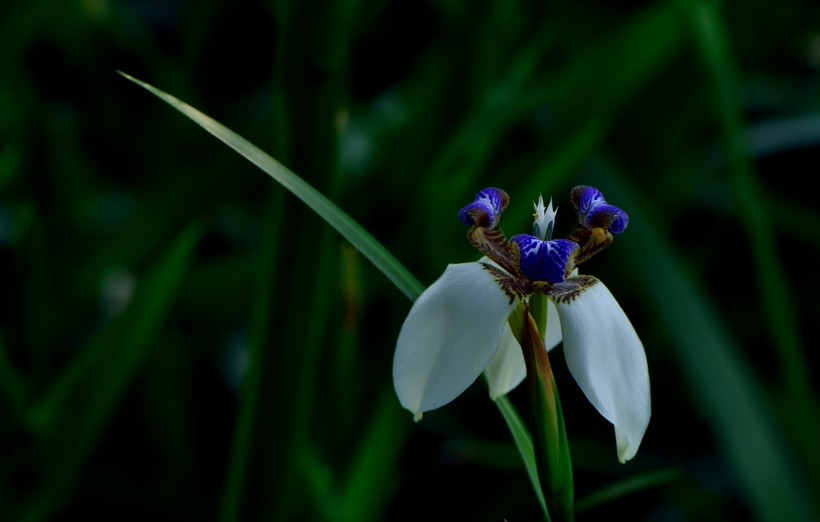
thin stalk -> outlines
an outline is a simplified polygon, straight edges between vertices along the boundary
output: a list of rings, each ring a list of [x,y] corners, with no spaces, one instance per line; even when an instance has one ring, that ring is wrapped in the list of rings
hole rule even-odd
[[[557,521],[574,521],[573,506],[573,485],[569,451],[563,418],[554,378],[542,336],[527,304],[521,304],[511,318],[511,323],[515,323],[513,330],[523,350],[527,372],[527,378],[532,414],[531,422],[534,435],[534,447],[539,479],[547,505],[551,507],[551,518]]]

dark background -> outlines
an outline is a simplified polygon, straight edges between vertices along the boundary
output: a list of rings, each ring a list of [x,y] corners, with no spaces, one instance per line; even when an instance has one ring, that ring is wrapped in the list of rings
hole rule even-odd
[[[631,215],[630,229],[584,268],[609,286],[644,341],[652,380],[653,417],[637,457],[625,465],[617,463],[612,427],[588,404],[568,373],[559,348],[551,354],[572,449],[579,522],[619,516],[631,520],[814,520],[820,491],[820,412],[816,387],[820,227],[814,183],[820,147],[820,8],[813,2],[612,1],[199,1],[0,1],[0,520],[69,520],[537,520],[542,515],[507,427],[481,382],[416,425],[400,406],[391,385],[392,352],[410,301],[307,207],[258,169],[116,71],[126,72],[190,103],[263,148],[334,201],[377,238],[426,286],[450,263],[477,259],[455,214],[484,186],[502,186],[512,198],[503,226],[508,235],[528,231],[531,203],[541,193],[559,207],[557,233],[567,233],[574,219],[568,192],[576,184],[592,184]],[[509,398],[525,412],[527,398],[519,388]]]

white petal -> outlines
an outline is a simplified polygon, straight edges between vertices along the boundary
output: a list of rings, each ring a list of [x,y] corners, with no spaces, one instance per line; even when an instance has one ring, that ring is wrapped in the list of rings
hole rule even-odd
[[[496,354],[484,372],[488,382],[490,396],[493,400],[508,393],[518,385],[526,377],[526,367],[521,347],[515,338],[508,324],[507,326],[500,347]]]
[[[427,289],[413,305],[400,331],[393,363],[394,385],[401,404],[415,414],[437,408],[451,401],[469,387],[488,365],[499,348],[507,326],[507,319],[516,305],[501,289],[490,273],[479,263],[450,264],[442,276]]]
[[[564,337],[564,352],[570,371],[589,400],[604,417],[614,424],[619,459],[622,463],[634,457],[641,442],[650,418],[650,389],[646,358],[642,344],[630,322],[608,289],[599,281],[571,301],[557,305]]]
[[[545,345],[549,351],[555,348],[562,340],[562,333],[560,319],[555,304],[550,300],[548,300],[547,309],[547,326],[545,336]],[[578,275],[578,268],[575,268],[570,275],[570,277]]]
[[[558,312],[554,303],[550,300],[547,301],[547,315],[545,339],[545,345],[549,351],[556,347],[562,340],[562,330]]]

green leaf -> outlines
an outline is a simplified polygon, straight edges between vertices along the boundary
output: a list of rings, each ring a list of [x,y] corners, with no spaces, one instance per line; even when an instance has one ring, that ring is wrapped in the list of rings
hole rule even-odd
[[[601,167],[594,182],[623,208],[629,209],[630,221],[628,232],[618,237],[621,246],[613,251],[630,256],[625,265],[635,268],[627,273],[638,275],[634,283],[642,286],[649,304],[670,333],[671,346],[696,397],[696,402],[712,429],[717,442],[750,508],[762,520],[816,520],[806,483],[801,476],[793,452],[786,446],[784,434],[771,409],[761,384],[744,358],[735,339],[721,321],[719,312],[682,267],[671,247],[651,226],[656,220],[642,210],[639,197],[627,187],[614,170]]]
[[[401,478],[395,471],[409,431],[406,413],[390,393],[379,393],[380,398],[364,428],[358,447],[351,460],[351,466],[342,479],[337,481],[335,485],[330,467],[322,461],[317,451],[305,447],[300,456],[300,467],[317,508],[322,510],[322,519],[334,522],[362,522],[383,520],[389,499],[400,486]]]
[[[394,471],[399,464],[401,450],[409,433],[407,418],[407,412],[400,408],[390,389],[390,393],[380,393],[380,398],[365,428],[357,451],[351,460],[353,464],[347,475],[339,495],[339,511],[336,519],[340,521],[361,522],[383,520],[387,500],[391,498],[391,494],[400,486],[400,478],[394,475]]]
[[[767,196],[768,188],[763,186],[751,156],[744,126],[741,103],[742,97],[728,36],[716,2],[699,0],[690,3],[690,13],[696,36],[715,95],[715,108],[730,166],[732,186],[739,213],[743,218],[738,220],[739,225],[745,230],[756,274],[754,284],[761,295],[761,303],[770,342],[781,373],[780,381],[788,394],[787,400],[799,421],[792,426],[805,455],[811,457],[806,460],[815,480],[820,479],[820,451],[816,442],[820,436],[820,424],[817,420],[818,405],[815,397],[810,368],[800,336],[800,327],[791,284],[779,257],[780,248]]]
[[[0,407],[4,407],[8,406],[14,414],[13,421],[14,423],[18,422],[18,418],[28,395],[28,391],[23,380],[9,356],[7,347],[2,336],[0,336]],[[8,411],[3,408],[2,411]]]
[[[28,423],[42,438],[47,469],[42,486],[23,504],[20,520],[29,521],[45,520],[69,498],[79,476],[131,383],[147,360],[153,346],[152,341],[168,312],[178,287],[187,272],[192,255],[204,228],[200,224],[189,226],[161,257],[152,270],[140,278],[133,299],[122,315],[108,323],[65,368],[27,413]]]
[[[423,287],[390,252],[348,215],[310,185],[269,155],[234,132],[206,115],[174,97],[125,73],[120,72],[124,77],[149,91],[191,119],[261,169],[307,205],[354,246],[378,268],[400,291],[413,301],[423,292]]]
[[[509,428],[522,459],[540,505],[545,515],[546,520],[550,520],[545,500],[542,491],[535,459],[535,452],[531,436],[524,423],[507,396],[501,396],[495,400],[495,402]]]
[[[257,285],[254,292],[250,320],[250,348],[248,368],[239,393],[239,406],[234,428],[229,460],[221,497],[219,520],[224,521],[239,520],[247,516],[244,511],[249,493],[248,483],[255,479],[252,469],[259,456],[260,450],[253,451],[261,438],[265,448],[269,448],[270,435],[258,424],[267,418],[261,411],[269,406],[264,397],[274,394],[266,385],[270,383],[269,368],[278,366],[273,351],[269,349],[268,340],[271,328],[272,304],[275,295],[280,289],[276,286],[274,274],[281,269],[281,242],[284,225],[284,199],[287,195],[281,190],[273,193],[267,206],[256,277]]]
[[[680,479],[683,477],[683,472],[677,468],[671,468],[654,471],[633,477],[631,477],[609,485],[577,501],[576,506],[576,514],[600,505],[642,490],[667,484]]]
[[[23,156],[22,149],[17,142],[12,142],[5,143],[0,150],[0,193],[2,193],[12,182],[22,162]]]
[[[424,288],[400,262],[349,216],[302,179],[257,147],[221,124],[174,97],[121,71],[124,77],[149,91],[191,119],[265,172],[300,199],[333,227],[366,257],[412,301],[416,300]],[[495,400],[513,435],[539,499],[540,503],[546,514],[546,505],[540,491],[532,446],[532,439],[509,401],[505,397]]]

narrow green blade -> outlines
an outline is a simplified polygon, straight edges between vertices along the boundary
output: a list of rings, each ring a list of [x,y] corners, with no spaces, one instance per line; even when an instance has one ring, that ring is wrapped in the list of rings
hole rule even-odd
[[[265,172],[306,204],[361,252],[365,256],[409,298],[413,301],[423,291],[423,287],[390,252],[348,215],[310,185],[269,155],[234,132],[206,115],[174,97],[125,73],[120,72],[124,77],[149,91],[191,119]]]
[[[142,277],[132,301],[124,313],[104,327],[66,367],[27,412],[28,422],[33,431],[42,435],[44,459],[48,473],[32,495],[21,503],[19,520],[32,521],[48,520],[71,495],[79,477],[131,383],[147,360],[154,345],[151,341],[157,333],[170,308],[179,285],[187,272],[192,255],[203,230],[201,225],[196,224],[188,227],[158,260],[154,268]]]
[[[425,289],[400,262],[354,220],[306,182],[260,149],[229,129],[199,111],[170,95],[121,71],[124,77],[149,91],[191,119],[265,172],[300,199],[333,227],[366,257],[413,302]],[[540,504],[546,514],[546,505],[540,492],[531,437],[511,403],[503,396],[496,403],[509,427],[524,461],[528,473],[537,493]]]
[[[681,469],[677,468],[668,468],[642,474],[637,476],[627,478],[609,485],[581,499],[576,502],[576,514],[615,500],[628,495],[647,489],[664,485],[682,479],[684,475]]]
[[[652,217],[642,212],[638,196],[619,180],[613,169],[607,169],[598,176],[597,184],[630,211],[629,232],[618,239],[620,246],[616,251],[623,254],[640,252],[627,260],[633,266],[650,304],[669,330],[673,348],[704,417],[711,427],[717,442],[748,504],[760,520],[815,520],[813,505],[791,448],[786,446],[784,434],[771,409],[763,388],[745,359],[734,337],[721,320],[719,312],[682,267],[669,244],[651,228]]]
[[[496,404],[509,428],[517,448],[522,457],[527,472],[542,510],[549,521],[549,517],[545,500],[541,488],[535,460],[535,453],[532,438],[523,421],[510,401],[507,396],[501,396],[495,400]]]

